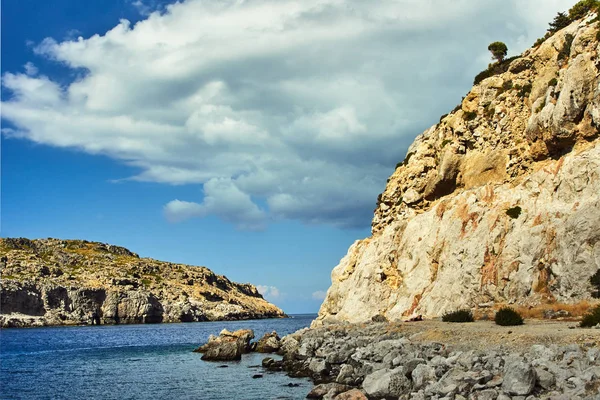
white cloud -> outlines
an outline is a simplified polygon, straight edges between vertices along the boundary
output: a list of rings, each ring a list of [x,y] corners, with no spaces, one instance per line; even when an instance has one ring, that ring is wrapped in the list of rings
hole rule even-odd
[[[325,291],[320,290],[312,293],[312,298],[316,300],[324,300],[326,296],[327,292]]]
[[[239,229],[250,230],[259,230],[264,228],[266,218],[266,214],[251,200],[250,196],[238,189],[234,182],[230,179],[211,179],[204,186],[204,200],[202,204],[177,200],[170,201],[165,207],[165,214],[168,220],[176,222],[195,217],[203,217],[214,214],[226,221],[235,223]]]
[[[282,294],[280,292],[278,288],[274,286],[258,285],[256,285],[258,292],[266,298],[271,299],[276,299],[280,298]]]
[[[25,71],[26,75],[30,76],[34,76],[37,75],[38,71],[38,68],[31,62],[27,62],[24,66]]]
[[[568,9],[576,0],[487,1],[465,0],[442,2],[407,0],[308,0],[300,2],[273,0],[227,0],[216,2],[189,0],[162,8],[154,0],[130,2],[148,17],[134,26],[124,20],[104,34],[62,41],[47,38],[35,48],[36,53],[70,68],[77,78],[65,86],[28,63],[27,73],[5,73],[1,82],[10,95],[2,103],[3,119],[9,123],[2,133],[51,146],[76,148],[88,153],[106,155],[139,169],[137,176],[114,178],[176,184],[203,184],[205,199],[186,198],[167,203],[164,214],[173,221],[213,214],[244,229],[261,229],[269,219],[294,219],[309,223],[327,223],[344,227],[368,226],[378,192],[416,134],[433,123],[459,101],[476,73],[489,62],[487,43],[503,39],[513,54],[521,51],[542,35],[556,11]]]

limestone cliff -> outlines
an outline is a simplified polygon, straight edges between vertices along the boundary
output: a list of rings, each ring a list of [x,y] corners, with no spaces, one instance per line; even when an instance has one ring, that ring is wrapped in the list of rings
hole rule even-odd
[[[183,322],[278,317],[285,317],[283,311],[264,300],[253,285],[234,283],[204,267],[196,267],[141,258],[125,248],[99,243],[75,240],[42,239],[37,240],[0,238],[0,323],[1,327],[93,323],[111,324],[130,323]]]
[[[520,56],[493,66],[487,77],[475,85],[457,108],[415,139],[406,157],[389,179],[385,190],[379,197],[372,224],[372,237],[355,242],[332,273],[332,283],[315,325],[327,320],[365,321],[379,314],[395,320],[414,314],[437,316],[449,310],[506,303],[526,306],[550,302],[572,303],[591,298],[589,278],[600,269],[600,150],[599,23],[589,14],[586,19],[576,21]]]

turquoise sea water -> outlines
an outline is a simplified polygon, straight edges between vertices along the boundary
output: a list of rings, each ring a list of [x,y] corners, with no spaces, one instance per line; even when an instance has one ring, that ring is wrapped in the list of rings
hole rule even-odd
[[[241,362],[209,363],[200,360],[201,355],[191,351],[207,340],[210,334],[217,334],[224,328],[231,330],[246,328],[253,329],[257,338],[274,329],[282,336],[307,326],[316,315],[299,315],[288,319],[172,324],[33,328],[25,329],[5,329],[0,331],[0,398],[5,399],[239,399],[303,399],[312,386],[308,380],[290,378],[281,373],[268,373],[260,367],[262,359],[268,355],[254,353],[245,355]],[[263,378],[253,379],[255,374],[262,374]],[[290,388],[289,383],[300,384]]]

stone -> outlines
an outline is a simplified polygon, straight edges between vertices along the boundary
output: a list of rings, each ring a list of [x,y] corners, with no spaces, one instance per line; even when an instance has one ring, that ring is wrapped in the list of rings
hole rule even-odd
[[[367,400],[367,398],[364,394],[364,393],[357,389],[351,389],[351,390],[341,393],[334,397],[334,400]]]
[[[366,376],[363,382],[363,388],[368,397],[379,398],[397,397],[410,392],[411,382],[406,378],[404,367],[398,367],[392,370],[384,369],[376,371]]]
[[[553,374],[545,370],[540,368],[536,368],[537,384],[544,389],[548,389],[552,387],[555,383],[555,378]]]
[[[307,394],[306,398],[313,399],[322,399],[326,395],[331,394],[336,395],[347,391],[351,389],[351,387],[344,385],[336,383],[326,383],[317,385]]]
[[[311,360],[308,367],[313,373],[319,375],[325,373],[327,370],[327,366],[325,361],[321,359],[311,359]]]
[[[340,370],[336,378],[336,382],[349,385],[353,383],[354,383],[354,368],[349,364],[343,364],[340,368]]]
[[[256,345],[255,351],[261,353],[273,353],[278,351],[280,347],[280,339],[277,333],[274,331],[270,333],[265,333],[263,337],[259,339]]]
[[[487,389],[483,390],[474,392],[469,396],[469,400],[496,400],[498,397],[498,392],[494,389]]]
[[[412,372],[412,378],[414,389],[418,390],[419,389],[424,388],[427,384],[436,380],[435,368],[425,364],[418,364]]]
[[[536,381],[536,373],[534,368],[527,362],[520,360],[510,360],[505,365],[503,381],[502,387],[503,391],[511,395],[528,395],[533,391]]]

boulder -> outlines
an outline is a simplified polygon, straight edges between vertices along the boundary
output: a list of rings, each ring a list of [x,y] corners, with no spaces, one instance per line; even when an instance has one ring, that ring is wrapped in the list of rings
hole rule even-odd
[[[247,353],[251,350],[250,340],[255,337],[252,330],[240,330],[233,332],[224,329],[219,335],[218,337],[211,335],[207,343],[193,351],[203,353],[202,360],[209,361],[229,361],[240,360],[242,354]]]
[[[324,384],[320,384],[316,386],[307,394],[306,398],[313,399],[321,399],[325,396],[328,395],[332,397],[340,393],[345,392],[352,388],[348,386],[337,383],[326,383]]]
[[[503,391],[511,395],[522,395],[524,396],[530,394],[534,389],[536,381],[536,371],[529,363],[522,360],[509,360],[505,365],[504,374],[504,378],[502,386]]]
[[[367,400],[367,398],[364,394],[364,393],[357,389],[351,389],[351,390],[341,393],[334,397],[334,400]]]
[[[418,364],[412,372],[412,379],[414,387],[417,390],[425,387],[428,383],[436,380],[436,376],[434,368],[426,364]]]
[[[366,376],[363,382],[363,388],[369,398],[382,399],[380,398],[398,397],[409,392],[411,387],[411,383],[406,376],[405,370],[402,366],[391,370],[387,369],[378,370]]]
[[[274,331],[270,333],[265,333],[265,335],[256,343],[256,347],[255,351],[261,353],[271,353],[276,352],[280,349],[281,345],[280,343],[280,339],[277,333]]]

